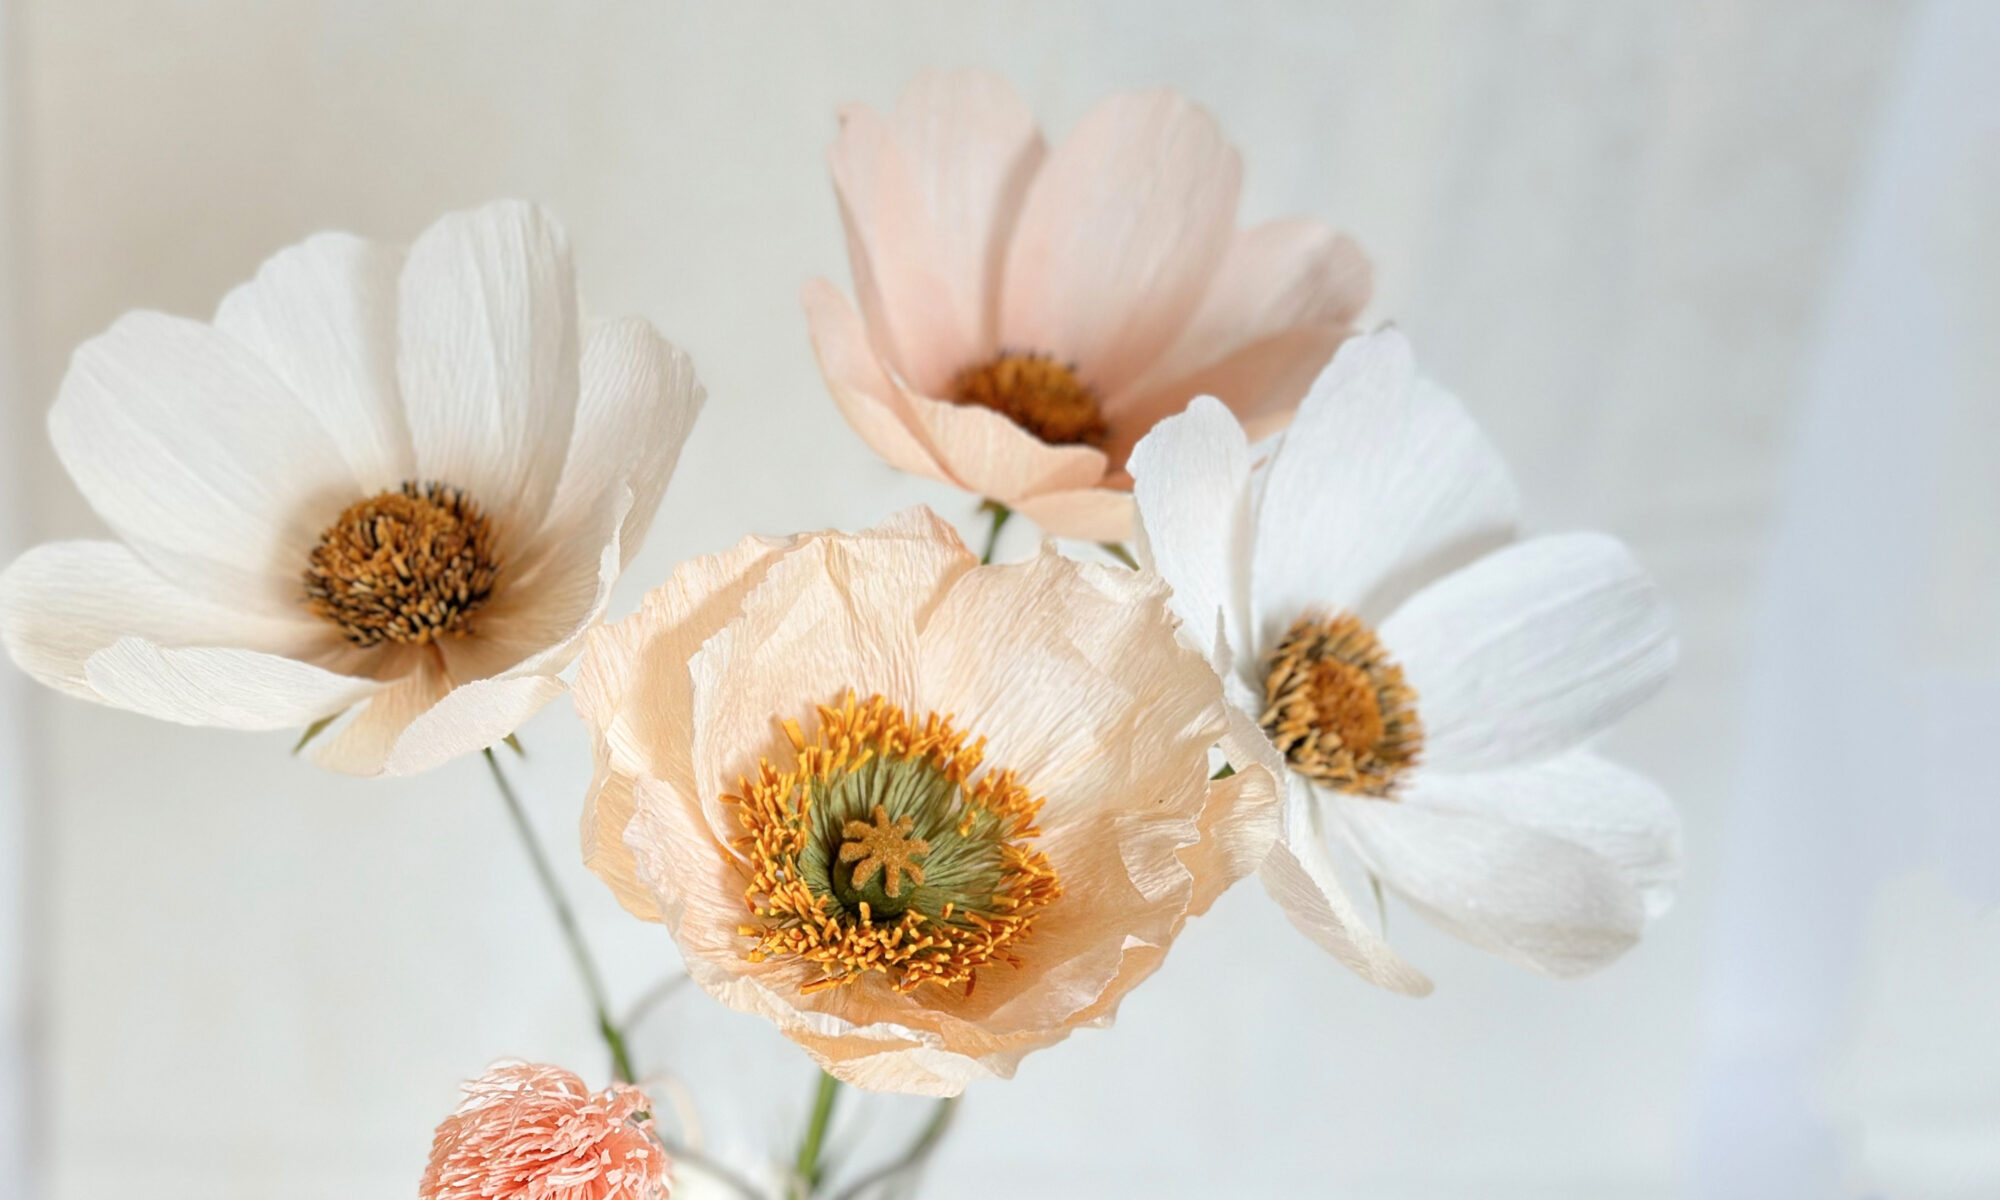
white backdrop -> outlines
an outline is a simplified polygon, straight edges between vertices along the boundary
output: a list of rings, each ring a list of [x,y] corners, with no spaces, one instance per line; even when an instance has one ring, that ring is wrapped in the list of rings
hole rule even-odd
[[[1594,1200],[1709,1194],[1993,1197],[2000,1096],[1990,1014],[2000,1008],[2000,931],[1963,885],[1993,870],[1931,871],[1932,844],[1975,845],[2000,782],[1968,747],[1992,740],[2000,594],[1992,458],[2000,371],[1971,351],[1992,341],[2000,173],[1981,167],[1977,91],[1918,86],[1942,73],[1974,80],[2000,50],[1988,8],[1894,3],[1021,4],[1000,6],[415,4],[390,0],[12,0],[8,73],[20,384],[0,413],[10,500],[32,537],[91,535],[98,527],[48,454],[40,420],[70,347],[137,305],[203,315],[268,252],[322,226],[405,239],[440,211],[511,193],[544,200],[566,221],[591,309],[645,314],[692,352],[712,395],[650,541],[619,591],[620,612],[678,561],[753,532],[865,523],[919,500],[974,526],[964,499],[881,467],[845,428],[820,388],[795,296],[807,276],[847,277],[823,155],[841,101],[886,105],[921,66],[985,65],[1007,73],[1057,132],[1109,89],[1172,84],[1211,106],[1246,153],[1246,218],[1306,211],[1355,231],[1378,261],[1377,319],[1396,319],[1516,463],[1535,526],[1610,528],[1657,570],[1680,613],[1686,651],[1678,683],[1612,737],[1611,750],[1667,782],[1686,813],[1689,876],[1681,904],[1629,958],[1592,980],[1561,985],[1474,954],[1392,910],[1391,929],[1440,987],[1422,1003],[1373,993],[1299,940],[1254,887],[1226,896],[1106,1032],[1086,1032],[970,1095],[935,1179],[947,1196],[1301,1196]],[[602,1070],[566,962],[476,763],[388,784],[330,778],[287,756],[288,740],[167,727],[39,694],[4,778],[33,779],[31,932],[36,1193],[60,1199],[407,1196],[457,1080],[510,1053]],[[797,1124],[810,1073],[768,1031],[684,996],[646,1048],[666,1061],[731,1065],[783,1086],[716,1114],[722,1144],[783,1139]],[[529,725],[523,777],[546,835],[567,846],[588,767],[580,729],[560,707]],[[663,932],[629,921],[572,860],[566,870],[618,993],[635,996],[674,962]],[[1883,198],[1912,162],[1931,172],[1936,208]],[[1792,704],[1867,688],[1823,729]],[[1878,852],[1919,808],[1944,832]],[[1799,622],[1853,582],[1876,598]],[[1915,329],[1928,360],[1906,375],[1894,339]],[[1857,528],[1879,554],[1839,557]]]

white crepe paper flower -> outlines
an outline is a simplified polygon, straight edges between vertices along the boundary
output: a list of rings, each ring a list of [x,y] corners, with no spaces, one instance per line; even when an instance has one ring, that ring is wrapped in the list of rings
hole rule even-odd
[[[1198,639],[1242,714],[1264,728],[1263,761],[1289,769],[1285,835],[1262,875],[1297,927],[1370,980],[1415,994],[1431,986],[1381,941],[1348,900],[1335,867],[1350,860],[1437,926],[1473,944],[1559,978],[1583,974],[1613,960],[1669,905],[1679,866],[1679,819],[1657,785],[1594,754],[1587,743],[1664,683],[1677,654],[1669,617],[1653,582],[1618,541],[1595,532],[1517,538],[1517,494],[1505,466],[1456,400],[1416,373],[1406,339],[1392,330],[1349,341],[1317,380],[1288,431],[1255,449],[1230,411],[1207,398],[1159,425],[1133,453],[1144,559],[1169,581],[1185,635]]]
[[[352,709],[351,720],[319,737],[313,753],[322,765],[359,774],[415,772],[501,740],[564,688],[559,676],[604,610],[615,578],[641,542],[704,395],[685,356],[640,319],[609,320],[580,333],[568,246],[560,227],[534,206],[510,201],[442,218],[405,250],[326,233],[279,252],[223,300],[212,324],[151,312],[130,313],[76,352],[48,421],[55,449],[67,472],[119,540],[48,543],[30,550],[0,575],[0,638],[15,661],[38,681],[72,695],[179,723],[256,730],[318,726]]]

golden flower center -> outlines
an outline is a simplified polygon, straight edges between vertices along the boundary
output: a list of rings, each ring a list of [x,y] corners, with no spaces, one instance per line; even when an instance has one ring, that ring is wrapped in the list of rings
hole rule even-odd
[[[471,632],[471,615],[491,597],[499,569],[491,524],[475,503],[459,490],[442,484],[406,482],[399,488],[351,504],[321,535],[304,574],[308,608],[339,626],[347,641],[365,647],[384,643],[423,644]]]
[[[1079,444],[1102,447],[1109,435],[1096,391],[1078,377],[1075,368],[1046,355],[1004,352],[988,362],[963,369],[951,380],[950,397],[955,403],[981,406],[997,411],[1045,443],[1056,445]]]
[[[1297,771],[1316,782],[1345,792],[1387,798],[1397,778],[1415,762],[1422,747],[1422,729],[1416,709],[1416,694],[1371,629],[1350,613],[1328,618],[1309,614],[1294,622],[1266,661],[1265,707],[1259,722]]]
[[[740,926],[751,962],[792,959],[809,967],[804,992],[849,985],[879,973],[901,994],[926,984],[972,990],[979,970],[995,963],[1019,964],[1016,948],[1062,889],[1046,856],[1032,847],[1041,800],[1028,794],[1011,771],[987,770],[972,780],[983,762],[983,740],[973,741],[939,713],[916,720],[878,696],[859,704],[851,691],[842,706],[818,708],[818,727],[810,740],[795,721],[782,721],[796,757],[788,768],[760,758],[755,779],[743,779],[727,801],[736,806],[743,835],[735,840],[746,876],[745,897],[752,920]]]

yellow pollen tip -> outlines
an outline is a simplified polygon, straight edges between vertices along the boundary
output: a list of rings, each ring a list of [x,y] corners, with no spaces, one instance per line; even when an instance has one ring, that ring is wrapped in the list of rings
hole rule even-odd
[[[950,381],[950,399],[957,403],[996,410],[1045,443],[1053,445],[1088,445],[1103,448],[1109,434],[1096,390],[1080,379],[1075,368],[1046,355],[1003,352],[992,360],[963,369]]]
[[[471,615],[492,596],[499,570],[492,526],[477,504],[456,488],[411,482],[350,505],[322,532],[303,575],[307,608],[337,625],[348,642],[365,647],[384,643],[423,644],[472,632]]]
[[[1293,623],[1267,660],[1261,725],[1297,771],[1318,783],[1353,794],[1390,798],[1398,777],[1415,763],[1422,746],[1422,729],[1416,707],[1417,696],[1372,630],[1350,613],[1331,617],[1307,615]]]

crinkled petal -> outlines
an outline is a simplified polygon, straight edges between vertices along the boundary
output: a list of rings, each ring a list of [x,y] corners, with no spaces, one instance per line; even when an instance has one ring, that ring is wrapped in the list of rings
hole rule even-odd
[[[1592,532],[1538,537],[1509,546],[1432,583],[1407,601],[1379,627],[1380,637],[1418,694],[1426,765],[1446,771],[1480,770],[1531,761],[1577,746],[1630,711],[1664,685],[1678,654],[1670,616],[1655,583],[1617,539]]]
[[[380,775],[405,730],[449,692],[450,687],[430,654],[411,654],[409,668],[355,710],[351,717],[314,740],[306,751],[313,761],[324,768],[358,776]]]
[[[1296,929],[1366,980],[1391,991],[1414,996],[1428,995],[1433,988],[1430,980],[1405,962],[1375,931],[1355,907],[1339,879],[1326,840],[1319,804],[1308,784],[1294,776],[1288,782],[1283,834],[1262,867],[1261,877],[1267,891]]]
[[[1000,343],[1009,348],[1041,352],[1077,364],[1084,379],[1107,396],[1116,395],[1161,357],[1198,307],[1233,237],[1241,161],[1210,114],[1172,92],[1111,96],[1085,117],[1049,158],[1030,186],[1008,255],[1001,298]]]
[[[1318,380],[1270,460],[1258,513],[1252,584],[1260,644],[1269,645],[1302,613],[1348,611],[1375,625],[1416,587],[1513,537],[1518,499],[1504,464],[1455,399],[1416,376],[1407,340],[1391,330],[1348,341]]]
[[[461,755],[489,748],[507,737],[566,689],[561,679],[547,675],[526,675],[517,677],[482,679],[459,685],[413,719],[400,735],[383,765],[384,774],[409,775],[431,769]]]
[[[577,310],[568,244],[560,228],[542,210],[522,202],[502,202],[444,217],[424,232],[410,249],[399,283],[398,370],[419,476],[465,490],[493,516],[500,536],[518,541],[541,527],[562,473],[579,396]]]
[[[1193,317],[1164,355],[1121,394],[1106,402],[1106,417],[1112,428],[1114,462],[1160,418],[1183,410],[1195,395],[1217,396],[1261,435],[1279,429],[1351,328],[1370,298],[1372,269],[1357,243],[1312,220],[1284,220],[1238,232]]]
[[[300,402],[318,418],[340,450],[363,495],[391,489],[414,476],[414,460],[396,377],[396,306],[403,252],[344,233],[320,233],[280,252],[262,264],[255,278],[227,294],[217,310],[214,325],[255,353]]]
[[[831,160],[859,293],[871,327],[903,377],[921,392],[939,393],[956,371],[993,353],[1001,263],[1007,236],[1045,150],[1032,114],[1005,80],[986,72],[921,73],[908,87],[887,120],[859,106],[846,110]]]
[[[1616,866],[1639,897],[1647,918],[1658,918],[1671,907],[1681,872],[1681,820],[1663,790],[1650,779],[1608,761],[1584,749],[1526,766],[1474,773],[1421,772],[1415,785],[1399,802],[1469,819],[1519,826],[1588,848]]]
[[[233,646],[291,657],[311,658],[327,645],[327,632],[303,618],[271,617],[222,605],[169,584],[123,545],[109,542],[57,542],[31,548],[0,573],[0,640],[16,663],[40,683],[85,699],[105,701],[87,682],[85,666],[90,656],[129,636],[162,647]]]
[[[133,550],[171,583],[226,605],[280,616],[296,610],[304,564],[321,531],[356,494],[359,486],[327,428],[250,349],[210,325],[156,313],[130,313],[77,350],[49,416],[50,435],[62,464],[93,507]]]
[[[1140,522],[1139,559],[1172,587],[1174,611],[1182,622],[1182,633],[1221,671],[1225,649],[1248,649],[1249,458],[1249,445],[1235,416],[1214,397],[1200,397],[1183,413],[1161,422],[1135,449],[1131,464]]]
[[[629,488],[632,498],[619,533],[621,570],[639,550],[706,395],[686,354],[664,339],[643,319],[627,318],[604,322],[591,330],[581,352],[581,391],[570,447],[545,531],[560,539],[587,525],[608,494]]]
[[[166,648],[129,635],[92,654],[84,666],[87,685],[110,705],[181,724],[252,730],[300,728],[342,711],[382,689],[376,679],[342,675],[311,664],[273,654],[231,647]]]
[[[1360,858],[1385,886],[1439,927],[1472,944],[1558,978],[1576,977],[1605,965],[1638,941],[1646,918],[1645,904],[1616,862],[1583,844],[1527,827],[1430,804],[1338,795],[1329,797],[1339,825]],[[1426,786],[1417,780],[1412,795]]]

